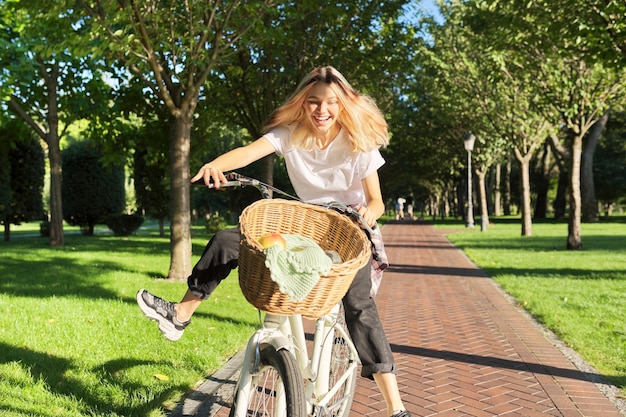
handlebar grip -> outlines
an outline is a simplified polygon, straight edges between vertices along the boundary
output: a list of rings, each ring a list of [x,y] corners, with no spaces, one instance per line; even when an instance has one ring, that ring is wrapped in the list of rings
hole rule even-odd
[[[258,180],[244,176],[234,172],[230,172],[225,174],[227,181],[220,183],[219,188],[238,187],[252,186],[257,187],[263,187],[267,186]],[[214,182],[212,178],[210,178],[210,183],[206,185],[203,178],[199,179],[199,180],[192,182],[192,185],[197,185],[206,186],[209,188],[214,189],[216,188]]]
[[[246,177],[244,177],[234,172],[230,172],[225,174],[227,182],[220,184],[220,188],[225,187],[232,187],[243,186],[241,179]],[[210,181],[208,185],[206,185],[203,178],[201,178],[191,183],[193,185],[197,185],[206,186],[209,188],[215,188],[213,179],[211,178],[209,179]]]
[[[233,187],[237,187],[242,186],[242,182],[237,180],[233,180],[229,181],[220,183],[220,188]],[[191,183],[193,184],[191,185],[196,185],[205,186],[209,188],[214,189],[215,187],[215,183],[211,181],[207,186],[202,179],[199,180]]]
[[[240,181],[228,181],[224,183],[220,183],[220,188],[231,187],[237,187],[242,186],[242,182]],[[215,184],[214,183],[210,183],[208,186],[208,188],[215,188]]]

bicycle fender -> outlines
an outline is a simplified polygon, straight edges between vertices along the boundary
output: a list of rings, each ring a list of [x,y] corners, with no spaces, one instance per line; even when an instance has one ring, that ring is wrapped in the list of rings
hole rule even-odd
[[[268,345],[268,344],[273,346],[275,350],[287,349],[291,348],[292,344],[283,333],[277,330],[268,331],[266,330],[262,336],[258,341],[261,346]]]
[[[270,345],[276,350],[289,350],[292,345],[286,337],[277,329],[271,329],[266,328],[257,330],[249,340],[246,350],[244,362],[248,369],[255,372],[260,362],[260,352],[265,346]]]

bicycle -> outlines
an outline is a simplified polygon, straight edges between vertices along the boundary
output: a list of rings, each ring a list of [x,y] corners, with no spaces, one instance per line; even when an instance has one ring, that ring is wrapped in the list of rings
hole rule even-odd
[[[262,325],[248,341],[229,417],[259,416],[284,417],[343,417],[349,415],[356,384],[359,361],[357,352],[347,330],[341,305],[341,301],[357,271],[368,263],[371,253],[370,242],[355,221],[363,223],[358,212],[342,204],[334,203],[323,206],[314,206],[299,202],[296,198],[258,180],[230,172],[221,187],[238,187],[253,186],[261,192],[264,198],[245,208],[240,218],[242,238],[239,261],[239,278],[240,286],[247,300],[265,314]],[[336,251],[343,261],[339,264],[334,264],[328,276],[323,277],[304,300],[295,302],[278,290],[277,284],[272,281],[263,259],[263,249],[256,239],[269,232],[301,234],[314,240],[325,250]],[[303,317],[315,319],[311,350],[307,345]],[[271,191],[285,195],[292,200],[271,199]]]

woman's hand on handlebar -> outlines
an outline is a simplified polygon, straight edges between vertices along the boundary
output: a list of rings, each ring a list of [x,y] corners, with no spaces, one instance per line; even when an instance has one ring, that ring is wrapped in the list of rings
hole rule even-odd
[[[207,186],[213,184],[213,187],[217,189],[220,188],[220,183],[226,183],[227,179],[223,172],[219,168],[212,167],[208,164],[204,164],[200,169],[196,175],[191,179],[192,184],[193,183],[202,179]]]
[[[371,227],[372,227],[376,224],[377,218],[375,214],[364,206],[361,206],[358,210],[359,213],[363,219],[364,222]]]

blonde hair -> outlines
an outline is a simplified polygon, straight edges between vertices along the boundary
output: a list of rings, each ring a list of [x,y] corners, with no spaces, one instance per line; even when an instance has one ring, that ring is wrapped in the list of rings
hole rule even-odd
[[[336,94],[342,109],[337,121],[347,132],[353,152],[363,152],[386,146],[389,142],[387,122],[378,107],[372,99],[355,91],[341,73],[331,66],[317,67],[305,77],[284,104],[274,111],[264,126],[265,132],[279,126],[291,126],[293,130],[292,144],[297,147],[309,150],[313,149],[315,142],[314,136],[315,132],[312,122],[305,116],[304,104],[311,90],[318,82],[328,84]]]

